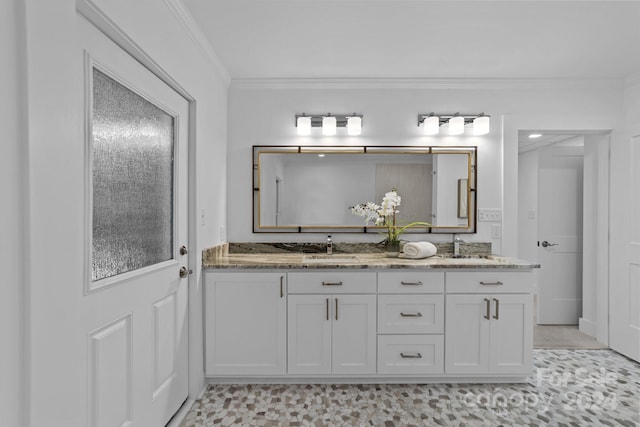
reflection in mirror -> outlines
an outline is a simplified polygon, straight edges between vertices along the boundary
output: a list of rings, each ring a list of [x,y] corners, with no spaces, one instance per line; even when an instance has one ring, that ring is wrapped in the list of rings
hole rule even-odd
[[[418,221],[431,223],[433,228],[416,230],[422,232],[475,232],[475,219],[471,212],[475,199],[475,188],[470,184],[475,182],[475,147],[293,147],[255,146],[254,154],[254,232],[366,232],[373,227],[363,227],[362,219],[350,213],[350,208],[356,204],[368,201],[380,202],[385,193],[395,187],[403,198],[398,220],[402,224]],[[470,215],[460,216],[460,206],[464,202]],[[459,180],[464,180],[466,188],[459,194]]]

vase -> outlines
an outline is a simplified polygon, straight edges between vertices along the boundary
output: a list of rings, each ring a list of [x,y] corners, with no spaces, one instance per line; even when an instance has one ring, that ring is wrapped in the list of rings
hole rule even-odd
[[[398,257],[400,252],[400,241],[390,241],[386,243],[385,248],[385,256],[388,257]]]

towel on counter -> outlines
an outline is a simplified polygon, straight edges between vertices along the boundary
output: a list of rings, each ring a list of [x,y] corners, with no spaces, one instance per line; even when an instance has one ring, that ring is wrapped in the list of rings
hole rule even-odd
[[[435,255],[437,251],[436,246],[429,242],[409,242],[404,245],[404,258],[418,259],[430,257]]]

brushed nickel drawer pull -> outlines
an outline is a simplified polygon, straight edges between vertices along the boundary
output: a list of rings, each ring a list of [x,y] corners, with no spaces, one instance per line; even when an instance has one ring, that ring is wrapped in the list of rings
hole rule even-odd
[[[284,296],[284,287],[283,283],[284,279],[284,276],[281,276],[280,279],[280,297],[283,298]]]
[[[338,298],[336,298],[335,301],[335,320],[338,320]]]
[[[401,281],[401,285],[408,286],[422,286],[423,284],[424,283],[420,281],[416,282],[409,282]]]
[[[489,299],[485,298],[484,299],[484,300],[486,304],[486,313],[483,317],[488,320],[490,319],[490,306],[491,302]]]
[[[342,286],[343,284],[343,282],[342,281],[338,282],[324,282],[323,280],[322,285],[323,286]]]
[[[421,353],[410,354],[404,353],[401,352],[400,355],[403,358],[412,358],[421,359],[422,357]]]
[[[492,317],[495,319],[499,319],[499,300],[495,298],[492,299],[495,301],[496,305],[495,315]]]
[[[400,313],[401,317],[422,317],[422,313],[419,312],[415,313],[406,313],[402,312]]]
[[[480,281],[480,284],[486,286],[500,286],[504,284],[503,282],[499,281],[492,282],[488,282]]]
[[[326,298],[326,319],[328,322],[329,318],[329,298]]]

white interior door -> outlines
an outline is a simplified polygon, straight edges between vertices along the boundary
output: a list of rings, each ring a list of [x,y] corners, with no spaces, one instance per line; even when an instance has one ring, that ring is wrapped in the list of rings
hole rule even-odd
[[[619,163],[622,171],[612,171],[612,184],[615,177],[620,185],[612,185],[612,196],[614,203],[612,211],[615,215],[615,220],[619,220],[621,224],[616,224],[617,231],[612,241],[611,273],[610,290],[610,347],[615,350],[639,362],[640,359],[640,199],[640,136],[636,136],[631,139],[630,146],[621,143],[622,158]]]
[[[86,157],[87,181],[86,203],[87,215],[87,268],[85,294],[79,306],[68,309],[82,311],[87,343],[87,426],[164,426],[188,396],[187,294],[188,279],[180,267],[188,266],[188,255],[180,247],[187,244],[188,102],[82,18],[78,20],[85,66]]]
[[[537,323],[542,324],[577,324],[581,314],[582,302],[582,244],[583,190],[583,170],[584,156],[582,147],[558,147],[550,146],[540,151],[538,211],[539,259],[541,266],[538,276],[538,290]]]

